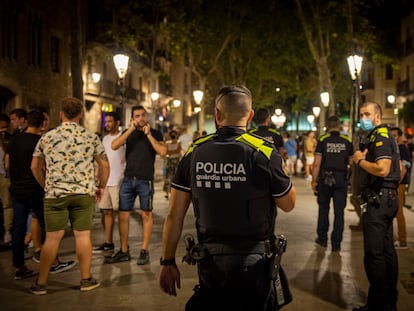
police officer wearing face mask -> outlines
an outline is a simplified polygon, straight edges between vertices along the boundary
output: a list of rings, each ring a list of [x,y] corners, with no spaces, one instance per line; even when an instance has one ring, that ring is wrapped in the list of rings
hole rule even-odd
[[[347,188],[348,183],[347,176],[348,166],[352,163],[353,147],[351,140],[347,135],[340,133],[340,119],[336,116],[330,116],[327,121],[328,133],[321,136],[316,146],[315,155],[312,172],[312,189],[317,196],[317,200],[319,207],[316,244],[326,248],[328,236],[330,200],[333,200],[334,217],[333,230],[331,236],[331,244],[333,252],[340,251],[344,224],[344,211],[347,201]]]
[[[365,306],[353,308],[353,311],[373,310],[378,311],[391,311],[396,310],[398,292],[397,288],[398,276],[398,260],[393,241],[393,220],[398,210],[398,204],[397,189],[400,175],[399,154],[395,140],[388,128],[382,124],[382,113],[381,108],[376,102],[365,102],[360,109],[361,129],[367,133],[366,145],[364,149],[355,152],[353,160],[361,169],[363,196],[365,202],[362,206],[362,223],[364,238],[364,261],[366,274],[370,284],[367,303]]]
[[[216,133],[205,136],[197,140],[189,149],[180,162],[173,181],[168,213],[163,228],[163,246],[159,281],[161,289],[169,295],[176,295],[176,287],[180,288],[180,275],[175,262],[176,249],[182,232],[184,218],[191,202],[193,206],[196,222],[197,236],[201,251],[197,252],[199,284],[186,306],[186,310],[237,310],[241,311],[262,310],[272,310],[271,279],[269,275],[269,259],[266,249],[267,242],[274,236],[276,212],[276,206],[288,213],[294,208],[296,196],[295,190],[284,168],[280,154],[275,150],[274,146],[258,136],[246,132],[247,126],[254,114],[252,107],[252,97],[250,91],[244,86],[231,85],[222,88],[215,101],[215,118],[217,129]]]

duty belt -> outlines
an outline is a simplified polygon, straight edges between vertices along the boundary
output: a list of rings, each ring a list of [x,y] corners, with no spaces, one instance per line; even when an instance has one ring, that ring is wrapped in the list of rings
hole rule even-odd
[[[209,254],[213,255],[222,254],[235,254],[233,255],[242,254],[262,254],[270,252],[270,241],[259,241],[257,242],[243,242],[239,244],[232,242],[231,244],[221,243],[203,243],[199,245],[203,247],[207,250]]]
[[[184,238],[187,252],[182,261],[194,265],[200,260],[204,258],[207,252],[210,255],[235,255],[258,254],[264,254],[269,258],[281,255],[286,249],[286,239],[283,235],[273,236],[270,240],[260,241],[234,242],[234,241],[227,243],[202,243],[196,244],[194,238],[191,234],[187,234]]]

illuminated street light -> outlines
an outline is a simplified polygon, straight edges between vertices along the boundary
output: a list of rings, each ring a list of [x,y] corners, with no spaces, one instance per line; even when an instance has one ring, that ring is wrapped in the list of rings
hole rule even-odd
[[[155,102],[156,101],[158,100],[160,96],[158,92],[152,92],[151,95],[151,100]]]
[[[387,101],[391,104],[393,105],[394,104],[396,99],[394,95],[390,94],[392,95],[388,95],[387,97]]]
[[[157,92],[152,92],[151,95],[151,108],[152,122],[151,127],[154,128],[156,127],[156,108],[155,104],[158,100],[160,96],[161,95]]]
[[[350,126],[349,128],[351,136],[354,140],[354,128],[359,115],[360,97],[359,93],[360,89],[359,81],[360,73],[362,68],[362,64],[363,58],[358,55],[350,55],[347,59],[349,70],[353,83],[353,102],[351,105],[350,114],[351,112],[350,122]]]
[[[177,99],[176,99],[174,100],[173,101],[173,107],[177,108],[181,105],[181,101]]]
[[[194,91],[193,92],[193,96],[195,101],[197,105],[200,105],[202,101],[204,93],[202,93],[204,92],[200,90],[196,90]]]
[[[313,127],[312,126],[315,119],[315,116],[312,114],[308,115],[307,116],[307,120],[310,125],[311,131]]]
[[[203,100],[204,92],[200,90],[195,90],[194,92],[193,90],[193,95],[195,103],[200,107],[195,107],[194,111],[196,111],[196,108],[199,108],[198,115],[198,123],[197,130],[201,131],[200,132],[204,130],[204,109]]]
[[[329,93],[327,92],[321,92],[320,95],[321,101],[323,105],[323,106],[327,108],[329,105],[330,100],[329,95]]]
[[[120,104],[121,110],[121,121],[124,126],[125,126],[125,115],[124,100],[125,92],[124,79],[127,73],[129,60],[129,56],[128,56],[124,54],[117,54],[113,56],[114,65],[118,74],[118,81],[120,89],[121,100]]]
[[[312,106],[312,111],[314,116],[317,118],[318,118],[321,110],[322,109],[318,106],[314,106],[313,108]]]
[[[286,117],[284,113],[283,114],[281,109],[276,109],[275,112],[275,114],[271,116],[271,120],[275,125],[278,128],[283,127],[286,121]]]
[[[101,75],[100,73],[99,73],[96,72],[92,73],[92,80],[94,83],[98,83],[100,81]]]
[[[349,69],[352,80],[356,80],[358,77],[360,73],[362,66],[363,57],[362,57],[358,55],[352,55],[347,58],[347,60]]]
[[[119,79],[124,79],[127,73],[128,66],[129,60],[129,56],[128,56],[124,54],[115,54],[113,58],[114,64],[118,74]]]

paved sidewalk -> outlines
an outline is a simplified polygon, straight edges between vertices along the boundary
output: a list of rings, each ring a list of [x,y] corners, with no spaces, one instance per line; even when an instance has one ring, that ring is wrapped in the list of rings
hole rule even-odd
[[[127,311],[131,310],[150,311],[174,311],[183,310],[197,280],[196,266],[189,266],[180,262],[184,252],[184,244],[180,243],[177,255],[182,281],[177,297],[171,297],[161,292],[158,285],[159,259],[161,252],[161,237],[162,227],[168,204],[162,189],[161,162],[158,158],[157,164],[156,189],[154,209],[154,227],[150,251],[151,261],[149,265],[140,266],[136,264],[141,244],[141,219],[138,213],[132,213],[130,232],[131,261],[112,265],[104,264],[103,255],[93,255],[92,274],[102,282],[101,287],[90,292],[79,292],[79,272],[78,267],[60,274],[50,275],[49,279],[48,294],[44,296],[34,296],[27,291],[36,278],[15,281],[10,250],[0,251],[0,307],[1,311],[16,310],[22,311],[29,310],[90,310]],[[331,253],[330,248],[326,249],[314,245],[317,215],[317,204],[308,182],[298,177],[292,177],[293,182],[297,190],[297,207],[290,213],[278,212],[277,233],[286,235],[288,242],[287,252],[283,256],[282,263],[289,279],[294,301],[282,310],[289,311],[316,310],[321,311],[351,310],[355,306],[365,302],[368,286],[363,266],[362,232],[350,230],[349,225],[357,224],[358,218],[349,203],[345,212],[345,227],[341,253]],[[413,310],[414,292],[409,293],[405,285],[411,281],[411,273],[414,273],[414,193],[407,198],[407,203],[413,206],[413,210],[404,209],[407,224],[409,250],[398,250],[400,271],[398,311]],[[76,259],[73,236],[68,230],[60,249],[60,259],[65,260]],[[104,241],[104,235],[99,212],[94,217],[93,241],[96,246]],[[194,219],[191,208],[184,226],[184,233],[194,233]],[[38,270],[38,265],[29,258],[26,263],[30,268]],[[118,232],[114,234],[116,247],[119,248]],[[32,253],[31,249],[27,254],[28,259]]]

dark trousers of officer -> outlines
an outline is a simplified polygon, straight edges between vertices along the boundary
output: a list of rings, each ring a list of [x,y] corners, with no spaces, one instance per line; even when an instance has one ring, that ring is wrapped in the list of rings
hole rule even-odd
[[[390,308],[396,307],[398,292],[397,288],[398,276],[398,260],[393,241],[393,220],[398,210],[398,202],[397,191],[393,189],[381,189],[376,192],[379,199],[376,204],[371,202],[367,203],[366,211],[362,213],[362,220],[364,239],[364,262],[366,274],[370,284],[368,296],[368,305],[371,310],[390,310]]]
[[[318,240],[324,244],[327,240],[329,225],[329,215],[331,198],[333,199],[334,219],[333,230],[331,236],[332,250],[339,250],[343,236],[344,220],[344,210],[346,206],[347,198],[347,187],[348,187],[345,173],[334,173],[335,184],[331,186],[325,183],[323,178],[320,179],[318,183],[318,193],[317,200],[319,207],[317,230]]]
[[[268,262],[264,260],[262,255],[233,256],[225,255],[220,255],[218,256],[207,256],[199,263],[199,276],[200,286],[186,304],[185,311],[265,311],[269,311],[272,309],[265,308],[271,282],[269,276],[268,267]]]

